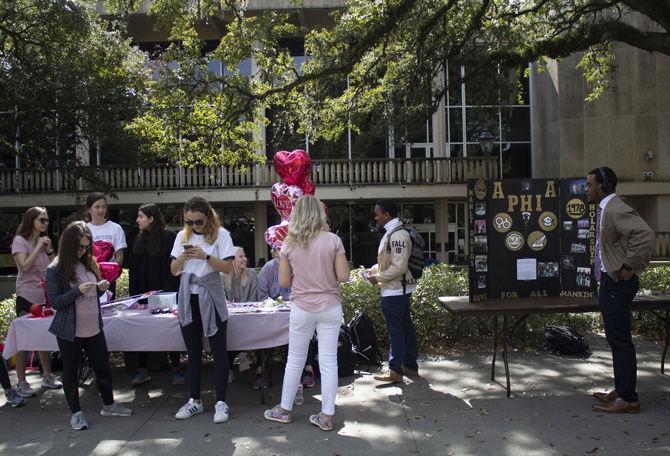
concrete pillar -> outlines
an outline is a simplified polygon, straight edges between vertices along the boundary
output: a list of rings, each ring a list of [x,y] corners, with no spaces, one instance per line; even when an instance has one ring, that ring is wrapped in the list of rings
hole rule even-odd
[[[435,214],[436,218],[435,229],[436,255],[439,262],[444,263],[448,263],[448,231],[449,223],[448,198],[440,198],[435,200]]]
[[[441,97],[441,98],[436,111],[432,116],[433,142],[433,157],[438,158],[446,157],[447,128],[446,121],[446,111],[445,96]],[[441,71],[438,77],[435,78],[435,82],[438,87],[445,87],[445,81],[444,72]]]
[[[264,233],[268,226],[267,213],[267,202],[260,201],[256,201],[254,205],[254,218],[255,222],[254,243],[255,257],[257,260],[262,257],[268,260],[268,246],[264,239]]]

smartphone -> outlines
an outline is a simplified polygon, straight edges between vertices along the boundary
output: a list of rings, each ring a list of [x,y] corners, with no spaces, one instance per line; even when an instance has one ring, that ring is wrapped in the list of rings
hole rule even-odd
[[[186,245],[183,245],[184,250],[188,250],[194,247],[195,246],[188,244],[184,244]]]

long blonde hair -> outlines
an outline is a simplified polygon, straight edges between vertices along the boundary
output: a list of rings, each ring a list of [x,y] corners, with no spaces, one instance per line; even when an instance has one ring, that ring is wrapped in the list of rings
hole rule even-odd
[[[284,242],[290,246],[297,246],[304,247],[315,237],[322,231],[328,231],[329,229],[325,212],[321,203],[314,195],[305,195],[298,200],[292,212],[288,228],[288,233]]]
[[[221,227],[220,221],[218,215],[209,202],[201,197],[197,196],[188,200],[185,204],[183,211],[184,219],[186,214],[188,211],[204,213],[206,217],[203,229],[204,238],[209,245],[214,244],[218,237],[219,228]],[[184,224],[184,235],[180,243],[185,244],[191,236],[193,229],[188,224]]]
[[[248,267],[240,268],[237,265],[235,258],[233,261],[233,270],[227,274],[223,274],[223,279],[224,289],[231,293],[236,286],[243,287],[248,283],[250,278],[250,274],[254,274],[256,272],[250,271]],[[235,257],[237,254],[240,250],[244,251],[243,247],[236,246],[234,247],[235,253]]]

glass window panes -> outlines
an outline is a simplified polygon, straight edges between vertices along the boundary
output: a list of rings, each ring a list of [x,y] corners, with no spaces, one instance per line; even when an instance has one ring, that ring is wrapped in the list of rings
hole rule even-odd
[[[499,109],[496,107],[472,107],[466,109],[467,138],[468,142],[478,142],[478,137],[483,131],[487,130],[494,135],[494,141],[500,141],[499,116]]]
[[[447,120],[448,130],[448,142],[462,142],[463,138],[462,131],[463,124],[462,119],[462,108],[448,108],[448,116]]]
[[[501,119],[502,141],[530,141],[530,107],[503,107],[501,110]]]

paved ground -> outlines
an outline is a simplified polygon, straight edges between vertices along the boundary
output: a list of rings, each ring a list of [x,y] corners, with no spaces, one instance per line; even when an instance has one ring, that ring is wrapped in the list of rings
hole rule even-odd
[[[128,374],[123,370],[115,370],[116,398],[134,408],[136,414],[129,418],[105,418],[97,414],[100,404],[94,385],[82,389],[82,404],[91,429],[79,432],[69,430],[69,414],[61,391],[42,392],[22,409],[11,409],[0,399],[0,455],[189,455],[213,454],[230,455],[369,455],[377,454],[472,455],[637,455],[670,454],[670,377],[660,375],[660,346],[647,342],[638,343],[639,379],[642,409],[641,415],[602,415],[591,411],[590,391],[609,388],[611,359],[602,337],[593,336],[589,339],[594,353],[588,358],[558,357],[548,353],[513,353],[510,360],[514,397],[507,399],[503,388],[489,379],[489,355],[475,353],[423,359],[420,365],[423,377],[400,386],[378,389],[368,373],[341,381],[337,401],[336,430],[328,434],[308,424],[307,416],[320,408],[318,387],[306,394],[304,405],[295,409],[297,421],[288,425],[263,421],[262,414],[265,408],[250,387],[251,377],[245,373],[232,384],[229,394],[232,418],[229,423],[216,425],[211,422],[213,401],[210,390],[205,396],[206,412],[187,421],[176,421],[172,416],[186,398],[186,387],[172,387],[167,371],[155,375],[151,385],[134,389],[130,387]],[[277,385],[269,391],[271,403],[276,403],[281,386]],[[498,378],[504,381],[504,372],[500,363]],[[211,371],[205,377],[205,385],[210,385]]]

